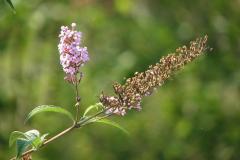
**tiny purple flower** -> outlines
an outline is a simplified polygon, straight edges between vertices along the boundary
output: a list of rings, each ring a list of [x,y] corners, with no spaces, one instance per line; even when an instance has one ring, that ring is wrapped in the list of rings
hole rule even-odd
[[[80,72],[79,71],[80,67],[84,65],[89,59],[88,50],[87,52],[87,47],[81,47],[81,43],[82,33],[78,31],[76,31],[76,24],[72,22],[71,29],[68,28],[68,26],[63,26],[61,27],[61,31],[59,35],[60,39],[60,44],[59,42],[58,48],[60,55],[60,64],[62,65],[64,72],[68,75],[64,78],[74,77],[72,76],[75,75]]]

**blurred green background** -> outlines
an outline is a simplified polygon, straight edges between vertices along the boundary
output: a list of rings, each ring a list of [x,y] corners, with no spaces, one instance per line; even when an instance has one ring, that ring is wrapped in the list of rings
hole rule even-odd
[[[71,122],[63,116],[52,114],[44,114],[34,117],[31,122],[24,125],[24,120],[28,112],[36,106],[43,104],[52,104],[64,107],[74,112],[74,89],[63,80],[64,74],[59,63],[59,56],[57,48],[60,25],[69,25],[73,22],[78,23],[78,29],[84,33],[84,43],[88,48],[91,60],[88,64],[83,67],[84,77],[80,89],[82,100],[82,110],[88,106],[98,101],[98,97],[102,90],[111,95],[112,91],[111,84],[115,81],[124,82],[123,78],[132,76],[135,71],[144,71],[148,65],[156,63],[160,57],[169,53],[199,36],[209,34],[209,45],[213,48],[212,52],[200,58],[193,63],[187,66],[151,96],[144,99],[142,103],[143,108],[141,112],[131,111],[124,117],[112,117],[130,132],[131,136],[127,137],[118,130],[108,126],[97,124],[88,126],[65,136],[33,155],[33,160],[126,160],[170,160],[174,159],[191,160],[240,160],[240,4],[240,0],[182,0],[71,0],[53,0],[49,1],[39,0],[29,1],[13,0],[17,13],[13,13],[3,0],[0,6],[0,124],[0,159],[8,159],[15,154],[15,149],[8,147],[9,134],[15,130],[26,131],[33,128],[38,129],[43,133],[49,132],[51,136],[69,126]]]

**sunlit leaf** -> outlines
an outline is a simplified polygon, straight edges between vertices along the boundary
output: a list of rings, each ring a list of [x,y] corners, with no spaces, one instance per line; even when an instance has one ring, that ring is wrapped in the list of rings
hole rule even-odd
[[[30,140],[37,138],[35,137],[40,137],[40,135],[39,131],[34,129],[35,130],[31,130],[24,133],[25,136]]]
[[[9,142],[9,146],[12,146],[15,141],[19,138],[21,138],[25,137],[24,133],[17,131],[13,131],[10,135]]]
[[[129,132],[118,124],[118,123],[115,122],[107,119],[99,119],[101,120],[97,120],[93,122],[103,123],[109,125],[110,125],[119,129],[125,133],[125,134],[129,135]]]
[[[96,109],[97,110],[101,107],[102,108],[103,107],[102,103],[96,103],[96,104],[89,106],[85,111],[83,115],[84,118],[92,109]]]
[[[25,137],[30,141],[31,141],[31,145],[34,149],[38,149],[43,143],[45,139],[45,137],[49,134],[45,134],[41,136],[40,137],[40,132],[38,130],[32,129],[34,130],[30,130],[24,133]]]
[[[49,105],[42,105],[40,106],[39,106],[33,109],[28,115],[25,121],[25,122],[27,121],[35,115],[43,112],[54,112],[66,115],[68,117],[72,120],[74,120],[73,115],[68,111],[63,108],[57,106]]]
[[[46,136],[48,136],[48,133],[44,134],[40,137],[42,142],[44,142]]]
[[[35,137],[35,138],[31,143],[32,147],[34,147],[34,149],[37,149],[42,145],[43,141],[42,142],[41,137]]]
[[[16,140],[17,152],[17,157],[19,157],[21,156],[23,152],[25,152],[27,148],[31,146],[32,147],[37,150],[43,143],[45,139],[45,137],[49,134],[45,134],[41,136],[38,130],[32,129],[34,130],[30,130],[24,133],[17,131],[12,132],[10,136],[9,143],[10,147]]]

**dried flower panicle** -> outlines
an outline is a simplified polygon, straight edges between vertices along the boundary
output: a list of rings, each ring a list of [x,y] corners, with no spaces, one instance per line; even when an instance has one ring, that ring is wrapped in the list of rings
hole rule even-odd
[[[67,76],[64,78],[67,80],[73,82],[76,74],[80,72],[79,71],[80,67],[84,65],[89,59],[88,50],[87,52],[87,47],[81,47],[81,43],[82,33],[76,30],[76,24],[74,23],[72,23],[70,28],[67,26],[63,26],[61,27],[61,31],[59,35],[60,39],[60,44],[59,42],[58,48],[60,55],[60,64],[62,65],[63,69]]]
[[[137,71],[133,77],[127,79],[124,85],[117,83],[113,84],[113,86],[116,96],[107,96],[102,93],[100,96],[100,101],[106,108],[108,114],[125,115],[127,110],[134,108],[134,109],[141,110],[141,106],[140,104],[143,97],[151,94],[156,87],[163,85],[166,80],[178,70],[182,69],[185,65],[191,62],[206,51],[208,48],[206,44],[208,36],[204,36],[206,37],[199,38],[194,41],[191,41],[189,47],[185,46],[178,48],[175,53],[170,54],[160,59],[160,63],[156,63],[155,65],[150,65],[147,71],[139,73]]]

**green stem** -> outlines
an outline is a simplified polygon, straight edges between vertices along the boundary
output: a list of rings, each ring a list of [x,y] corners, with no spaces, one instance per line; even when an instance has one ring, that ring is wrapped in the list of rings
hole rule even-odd
[[[80,112],[79,114],[80,110],[80,98],[78,89],[78,85],[79,85],[81,81],[81,77],[78,81],[77,79],[77,75],[75,75],[76,82],[75,83],[75,87],[76,101],[76,106],[75,104],[76,110],[76,115],[75,122],[77,123],[79,120],[80,115],[79,117]]]
[[[95,114],[91,116],[86,118],[87,119],[82,119],[84,120],[80,121],[76,124],[76,128],[78,128],[86,124],[86,122],[87,122],[92,119],[105,112],[105,110],[101,110],[103,111],[100,111]]]

